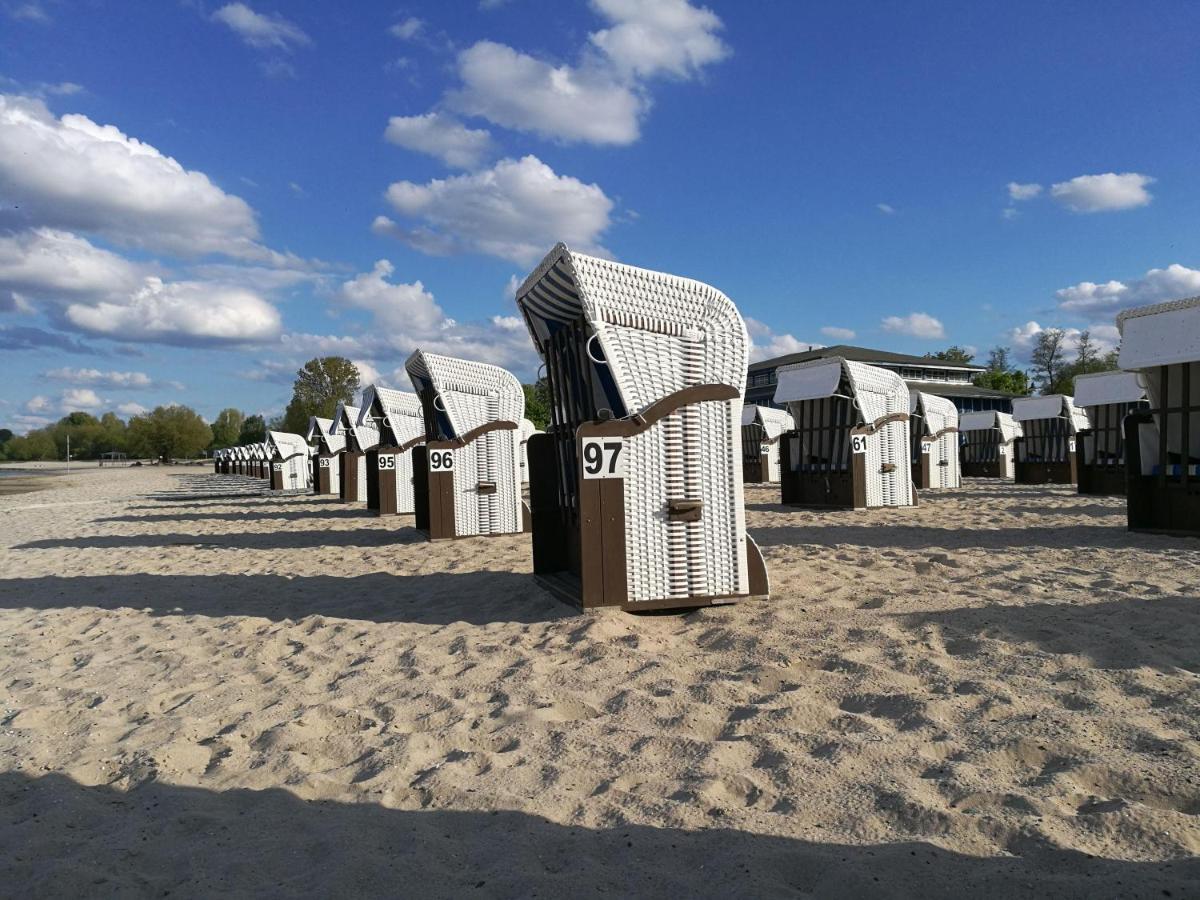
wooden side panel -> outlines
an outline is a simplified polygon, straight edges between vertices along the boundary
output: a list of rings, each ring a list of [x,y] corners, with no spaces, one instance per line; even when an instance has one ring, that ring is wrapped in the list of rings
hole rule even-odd
[[[427,447],[423,445],[419,445],[412,448],[415,527],[426,532],[430,531],[430,497]]]
[[[392,516],[398,514],[397,505],[397,470],[393,468],[377,470],[377,485],[376,490],[378,497],[377,514],[381,516]],[[390,455],[394,456],[394,452],[379,454],[386,456]]]
[[[378,467],[378,459],[381,453],[380,449],[373,449],[366,452],[366,494],[368,510],[378,512],[380,507],[380,473]]]
[[[581,605],[586,608],[604,605],[604,565],[602,537],[601,480],[593,479],[580,479],[579,486],[580,554]]]
[[[559,505],[558,480],[560,476],[554,438],[547,434],[534,434],[527,443],[529,482],[529,503],[532,532],[532,544],[534,573],[541,574],[569,571],[570,567],[567,549],[569,537],[563,512]]]
[[[270,486],[272,490],[284,490],[284,482],[283,463],[270,463]]]
[[[457,531],[454,501],[454,483],[455,471],[428,472],[427,478],[429,495],[429,535],[431,540],[450,539],[459,536]],[[455,449],[456,445],[450,442],[429,442],[425,445],[430,451],[437,450]]]
[[[602,567],[604,600],[606,605],[624,604],[628,598],[628,582],[625,534],[624,479],[600,479],[600,531],[603,559]]]
[[[867,507],[867,493],[866,489],[867,471],[867,453],[853,453],[851,462],[852,480],[852,503],[854,509],[863,509]]]

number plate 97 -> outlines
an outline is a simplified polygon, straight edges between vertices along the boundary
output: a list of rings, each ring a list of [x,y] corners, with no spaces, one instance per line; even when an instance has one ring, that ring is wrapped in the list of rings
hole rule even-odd
[[[582,443],[582,471],[584,479],[625,478],[628,470],[625,440],[618,438],[583,438]]]

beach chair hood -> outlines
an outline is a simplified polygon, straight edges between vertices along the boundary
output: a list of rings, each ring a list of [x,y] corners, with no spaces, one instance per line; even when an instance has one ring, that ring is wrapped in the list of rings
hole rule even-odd
[[[424,441],[425,435],[425,426],[420,398],[416,394],[375,385],[367,388],[364,393],[357,424],[375,428],[379,431],[381,445],[408,448]]]

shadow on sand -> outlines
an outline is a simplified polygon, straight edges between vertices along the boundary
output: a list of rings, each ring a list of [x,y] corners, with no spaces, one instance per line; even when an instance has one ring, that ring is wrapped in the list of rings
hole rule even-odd
[[[1164,671],[1176,667],[1200,674],[1200,596],[1168,596],[1151,599],[1129,597],[1114,601],[1076,605],[1063,603],[1036,603],[959,608],[937,612],[898,615],[904,625],[918,633],[932,625],[937,627],[947,647],[955,656],[968,656],[980,651],[980,639],[994,639],[1008,642],[1033,644],[1052,654],[1082,654],[1100,668],[1118,669],[1148,666]]]
[[[408,575],[373,573],[355,576],[211,575],[171,575],[137,574],[69,577],[51,576],[0,580],[0,607],[46,609],[77,607],[148,610],[157,615],[246,616],[290,621],[312,616],[431,625],[465,622],[478,625],[500,622],[543,622],[577,615],[577,611],[538,587],[532,575],[497,571],[464,571]]]
[[[722,828],[720,816],[703,832],[625,824],[603,830],[556,824],[538,816],[508,810],[397,810],[370,803],[309,802],[281,789],[212,791],[145,781],[131,790],[83,786],[58,774],[34,778],[8,772],[0,777],[0,838],[6,850],[0,863],[0,881],[11,896],[116,896],[527,897],[910,897],[932,898],[1048,896],[1059,898],[1194,897],[1200,894],[1200,859],[1153,863],[1108,860],[1032,842],[1003,857],[970,857],[918,842],[860,846],[818,843]]]
[[[885,522],[876,525],[820,523],[749,529],[760,546],[815,544],[825,546],[842,544],[865,547],[904,550],[946,549],[951,550],[975,548],[1001,550],[1018,550],[1031,547],[1072,549],[1076,548],[1101,547],[1110,549],[1135,548],[1142,550],[1177,548],[1185,549],[1195,546],[1173,538],[1129,533],[1122,519],[1101,525],[1072,525],[1068,527],[1038,526],[962,529],[940,528]]]
[[[266,532],[136,534],[132,535],[92,535],[74,538],[47,538],[16,545],[15,550],[72,548],[80,549],[168,548],[174,545],[218,549],[280,550],[340,547],[383,547],[427,542],[427,537],[413,526],[413,518],[396,516],[383,520],[393,527],[385,528],[345,530],[310,529],[306,530],[282,530]]]

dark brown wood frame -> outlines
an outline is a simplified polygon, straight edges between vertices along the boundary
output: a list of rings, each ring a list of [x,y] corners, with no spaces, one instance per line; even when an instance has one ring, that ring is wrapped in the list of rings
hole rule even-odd
[[[1077,462],[1077,444],[1072,448],[1077,436],[1070,431],[1070,421],[1064,416],[1054,418],[1028,420],[1022,423],[1024,435],[1014,440],[1014,483],[1035,485],[1046,484],[1074,485],[1078,483]],[[1038,459],[1022,459],[1035,454]]]
[[[1191,378],[1193,367],[1200,366],[1200,362],[1181,363],[1180,403],[1175,406],[1169,405],[1170,366],[1159,367],[1160,390],[1163,406],[1133,413],[1124,419],[1127,483],[1128,526],[1131,531],[1200,537],[1200,478],[1191,472],[1200,450],[1190,446],[1190,427],[1194,417],[1200,418],[1200,397],[1191,397]],[[1138,430],[1145,426],[1156,427],[1156,417],[1160,418],[1159,456],[1154,465],[1156,472],[1144,474]],[[1163,433],[1170,434],[1171,417],[1177,417],[1181,437],[1179,454],[1169,453],[1169,442]]]

